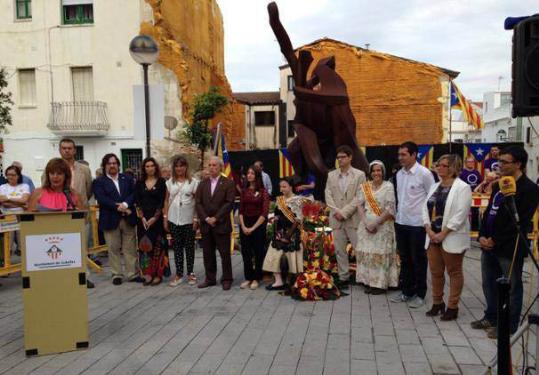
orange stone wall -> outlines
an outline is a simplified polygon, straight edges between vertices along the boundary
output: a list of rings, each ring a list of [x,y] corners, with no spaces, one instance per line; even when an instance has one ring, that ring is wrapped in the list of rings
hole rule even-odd
[[[182,111],[184,119],[190,122],[191,107],[195,96],[205,92],[212,86],[219,87],[222,94],[228,97],[231,102],[214,120],[213,125],[222,122],[229,150],[237,150],[242,148],[239,142],[245,137],[244,118],[244,106],[232,100],[232,91],[224,71],[224,35],[222,15],[218,5],[215,0],[144,0],[153,8],[154,23],[142,22],[140,34],[151,35],[159,44],[160,54],[158,62],[175,73],[180,86]]]
[[[315,61],[312,66],[321,58],[333,55],[336,57],[336,70],[343,78],[346,84],[357,126],[357,139],[361,146],[388,145],[397,145],[409,139],[419,144],[433,144],[442,142],[443,130],[444,106],[437,100],[443,95],[441,81],[447,81],[448,76],[436,67],[387,55],[373,51],[366,50],[331,40],[321,40],[303,48],[311,52]]]

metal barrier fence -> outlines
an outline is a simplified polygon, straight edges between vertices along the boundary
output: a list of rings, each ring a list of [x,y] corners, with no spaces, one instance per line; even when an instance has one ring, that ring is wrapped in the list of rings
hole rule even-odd
[[[21,260],[16,263],[12,263],[11,245],[12,239],[19,227],[16,216],[11,215],[0,216],[0,234],[3,246],[2,251],[3,258],[0,267],[0,276],[5,276],[14,273],[21,272]],[[88,211],[88,218],[90,226],[90,230],[92,235],[92,244],[88,247],[87,252],[88,255],[96,254],[108,250],[107,245],[99,245],[99,239],[97,215],[98,211],[97,206],[91,206]],[[100,273],[103,269],[91,259],[87,258],[88,266]]]

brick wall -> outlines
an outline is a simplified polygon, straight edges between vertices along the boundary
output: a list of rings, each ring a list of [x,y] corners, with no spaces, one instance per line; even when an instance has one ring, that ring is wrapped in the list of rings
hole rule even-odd
[[[388,145],[399,144],[406,140],[429,144],[440,143],[442,139],[443,106],[437,99],[442,96],[441,80],[447,80],[447,75],[434,66],[398,58],[384,54],[355,47],[331,40],[322,40],[303,47],[311,52],[315,60],[312,66],[321,58],[333,55],[336,57],[336,69],[346,83],[357,126],[357,139],[361,146]]]

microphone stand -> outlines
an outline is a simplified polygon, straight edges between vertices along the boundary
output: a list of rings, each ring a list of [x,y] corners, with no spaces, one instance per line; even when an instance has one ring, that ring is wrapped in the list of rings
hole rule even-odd
[[[529,315],[527,321],[522,324],[514,334],[510,337],[510,281],[506,276],[502,276],[497,280],[498,290],[498,337],[497,354],[488,364],[485,374],[490,374],[493,367],[498,363],[498,375],[504,375],[512,373],[511,352],[512,345],[529,329],[531,325],[539,326],[539,301],[535,301],[534,313]],[[511,221],[517,230],[517,240],[524,248],[534,264],[536,271],[536,295],[539,295],[539,265],[528,245],[527,238],[527,234],[522,232],[521,228],[514,215],[510,212]],[[536,359],[535,374],[539,375],[539,333],[536,337]],[[519,252],[519,247],[516,246],[515,252]],[[527,353],[522,354],[527,356]]]

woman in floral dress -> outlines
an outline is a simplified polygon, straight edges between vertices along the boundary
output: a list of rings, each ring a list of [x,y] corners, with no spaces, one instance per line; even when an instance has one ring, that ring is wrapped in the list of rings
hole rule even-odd
[[[365,285],[365,293],[376,294],[382,294],[390,287],[397,287],[400,268],[399,260],[396,251],[396,247],[394,227],[395,201],[394,187],[390,182],[384,181],[385,173],[385,166],[380,160],[374,160],[369,167],[369,173],[371,180],[362,184],[359,193],[359,213],[361,220],[357,231],[358,239],[356,251],[357,268],[356,273],[356,281]]]

